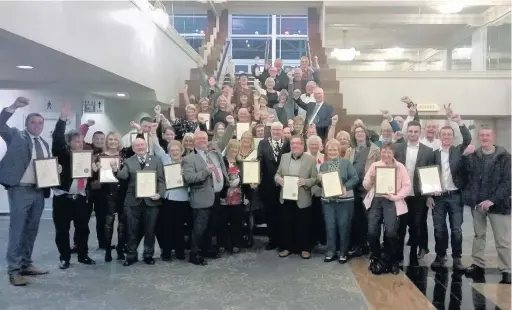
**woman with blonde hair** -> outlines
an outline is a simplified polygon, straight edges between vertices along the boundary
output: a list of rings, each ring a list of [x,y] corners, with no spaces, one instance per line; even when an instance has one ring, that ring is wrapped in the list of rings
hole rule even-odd
[[[179,118],[175,116],[175,109],[174,102],[171,102],[170,109],[170,116],[169,114],[170,125],[174,130],[176,135],[176,139],[181,140],[186,133],[193,133],[198,130],[207,131],[206,124],[206,120],[199,121],[197,114],[198,114],[198,108],[193,104],[188,104],[185,108],[186,114],[184,118]]]
[[[226,117],[232,113],[229,110],[230,102],[229,102],[227,97],[223,95],[221,95],[217,100],[216,108],[218,109],[215,113],[212,118],[212,119],[211,123],[214,128],[217,123],[222,122],[226,127],[227,125]]]
[[[194,134],[192,133],[186,133],[183,138],[182,143],[184,150],[182,157],[184,157],[189,154],[194,150]]]

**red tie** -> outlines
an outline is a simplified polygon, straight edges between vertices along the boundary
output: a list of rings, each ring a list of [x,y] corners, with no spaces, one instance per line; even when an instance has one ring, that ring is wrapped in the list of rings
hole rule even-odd
[[[77,188],[79,192],[82,192],[85,188],[85,179],[83,178],[79,178],[81,179],[77,179]]]

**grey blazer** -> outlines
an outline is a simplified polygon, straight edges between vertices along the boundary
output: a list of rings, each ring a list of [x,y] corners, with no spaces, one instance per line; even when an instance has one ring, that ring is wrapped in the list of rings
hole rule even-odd
[[[12,128],[7,125],[7,122],[13,114],[4,109],[0,112],[0,134],[6,143],[7,145],[7,151],[4,157],[0,163],[0,184],[5,187],[16,186],[18,185],[32,159],[32,151],[33,145],[32,140],[29,134],[26,130],[21,131],[16,128]],[[52,154],[48,143],[41,138],[44,147],[46,148],[47,154]]]
[[[189,185],[190,193],[190,204],[192,208],[208,208],[213,206],[215,198],[213,174],[207,169],[207,165],[203,158],[195,150],[183,159],[183,177],[185,182]],[[224,187],[228,179],[227,171],[221,154],[218,150],[213,150],[209,152],[211,156],[216,156],[219,163],[220,163],[222,172],[224,176]]]
[[[297,203],[298,207],[302,209],[311,206],[312,202],[312,197],[311,188],[316,184],[317,180],[317,176],[316,159],[312,156],[308,154],[304,153],[300,159],[302,162],[300,170],[298,177],[305,179],[305,185],[300,187],[299,188],[299,195]],[[294,176],[289,173],[289,168],[291,160],[291,152],[282,155],[280,163],[275,178],[279,177],[288,176]],[[284,203],[282,196],[282,188],[280,194],[280,202]]]
[[[157,156],[147,155],[146,162],[147,165],[142,170],[136,154],[124,161],[123,167],[115,174],[118,179],[123,180],[128,180],[128,185],[124,205],[128,207],[137,206],[143,201],[145,202],[147,206],[158,206],[161,204],[161,200],[153,200],[150,198],[136,198],[136,173],[139,171],[156,171],[157,177],[157,193],[163,198],[165,197],[166,187],[162,161]]]

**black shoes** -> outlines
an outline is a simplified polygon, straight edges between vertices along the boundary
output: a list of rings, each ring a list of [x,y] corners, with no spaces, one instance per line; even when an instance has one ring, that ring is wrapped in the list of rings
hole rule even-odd
[[[181,251],[177,251],[176,250],[175,255],[178,260],[185,260],[186,256],[185,258],[185,253],[182,249]]]
[[[428,255],[429,251],[428,249],[420,249],[418,255],[418,259],[420,259],[420,260],[424,258],[427,253]]]
[[[191,263],[195,265],[204,266],[208,265],[207,264],[203,257],[199,256],[190,256],[189,261]]]
[[[105,262],[110,262],[112,261],[112,257],[111,252],[110,250],[106,250],[105,255]]]
[[[125,260],[125,256],[123,252],[119,252],[118,250],[117,255],[117,260]]]
[[[265,248],[267,251],[274,250],[278,247],[274,244],[275,243],[269,242],[266,246],[266,248]]]
[[[501,280],[500,284],[511,284],[511,273],[505,272],[504,272],[502,274],[502,282]]]
[[[90,265],[94,265],[97,263],[89,257],[88,256],[84,256],[82,257],[78,257],[78,262],[82,263],[83,264]]]
[[[161,254],[161,260],[164,261],[171,261],[172,257],[171,259],[171,253],[167,252],[165,252]]]
[[[334,261],[337,258],[336,255],[331,255],[333,256],[325,256],[324,258],[324,262],[327,263]]]
[[[436,257],[434,261],[432,262],[431,267],[433,269],[440,268],[444,267],[447,259],[446,256],[444,256],[436,255]]]
[[[359,246],[349,250],[348,255],[351,258],[359,257],[370,254],[369,253],[369,247],[367,246]]]
[[[123,264],[123,266],[130,266],[137,262],[139,260],[135,259],[126,259]]]
[[[485,274],[485,269],[477,265],[473,264],[470,267],[466,268],[466,275],[473,276],[479,276]]]
[[[59,269],[60,269],[64,270],[69,268],[70,266],[70,262],[66,260],[61,260],[59,265]]]
[[[466,270],[465,266],[462,263],[461,258],[453,258],[453,270],[457,272],[465,272]]]
[[[144,258],[143,260],[146,264],[150,265],[154,265],[155,263],[155,259],[151,257],[152,258]]]
[[[399,264],[397,263],[393,263],[389,268],[389,272],[390,272],[394,275],[396,275],[400,273],[400,271]]]

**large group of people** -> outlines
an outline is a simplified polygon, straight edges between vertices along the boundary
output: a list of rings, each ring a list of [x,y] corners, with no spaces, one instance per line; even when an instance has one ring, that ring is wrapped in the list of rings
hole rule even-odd
[[[252,234],[255,224],[266,224],[267,250],[277,250],[278,258],[296,254],[305,259],[312,258],[312,248],[325,244],[324,262],[337,261],[342,264],[354,257],[370,255],[369,271],[375,274],[389,273],[398,274],[404,261],[405,245],[410,247],[408,264],[415,267],[429,252],[428,227],[433,225],[436,257],[431,267],[438,268],[446,266],[448,243],[450,239],[454,270],[475,277],[485,272],[486,227],[488,218],[493,229],[502,281],[510,284],[510,212],[511,208],[510,153],[496,144],[493,130],[484,126],[478,130],[479,149],[474,148],[469,130],[450,105],[446,107],[446,125],[440,128],[431,120],[422,128],[415,103],[406,97],[402,98],[407,118],[393,117],[384,110],[380,133],[371,130],[360,120],[354,121],[350,132],[336,130],[339,120],[332,105],[324,101],[324,91],[318,84],[319,68],[304,57],[299,68],[286,72],[280,59],[260,72],[254,69],[255,85],[249,85],[248,75],[242,74],[230,85],[220,85],[210,76],[198,100],[184,87],[181,92],[186,103],[184,117],[176,117],[175,102],[171,103],[168,115],[158,106],[154,108],[155,115],[130,124],[134,130],[123,137],[118,132],[94,132],[91,143],[84,142],[84,137],[95,124],[91,121],[66,132],[66,121],[74,114],[68,104],[63,105],[50,145],[40,137],[44,124],[44,118],[35,112],[27,116],[24,131],[9,127],[6,122],[16,110],[29,105],[29,99],[21,97],[0,113],[0,135],[7,145],[7,151],[0,165],[0,182],[8,191],[10,219],[7,259],[10,283],[16,286],[27,285],[26,277],[46,274],[46,270],[36,268],[31,259],[45,198],[53,191],[53,219],[61,269],[69,269],[72,252],[76,252],[80,263],[90,265],[96,264],[88,255],[89,220],[94,209],[99,247],[105,250],[105,262],[111,262],[113,249],[125,267],[138,262],[138,246],[143,238],[143,262],[154,265],[155,240],[161,246],[161,260],[184,259],[195,265],[207,265],[207,260],[238,253],[253,244]],[[33,161],[51,156],[58,157],[60,186],[50,188],[38,188]],[[464,206],[471,208],[475,234],[472,253],[473,264],[467,267],[462,264],[462,227]],[[92,178],[72,178],[72,153],[92,149]],[[424,195],[418,168],[438,166],[442,190]],[[396,191],[385,194],[376,191],[377,169],[383,167],[396,169]],[[156,194],[142,198],[137,193],[137,176],[144,171],[155,172]],[[184,183],[181,187],[167,188],[164,166],[180,164]],[[336,171],[343,191],[339,196],[326,196],[323,175]],[[248,184],[243,180],[244,161],[258,161],[260,183]],[[296,177],[297,197],[292,199],[285,194],[285,177]],[[99,176],[104,169],[110,170],[118,182],[101,183]],[[112,245],[114,223],[117,214],[117,247]],[[102,165],[99,157],[112,156],[108,166]],[[238,123],[248,123],[246,131],[237,133]],[[69,236],[71,221],[74,227],[74,237]],[[428,224],[428,213],[431,209],[433,222]]]

